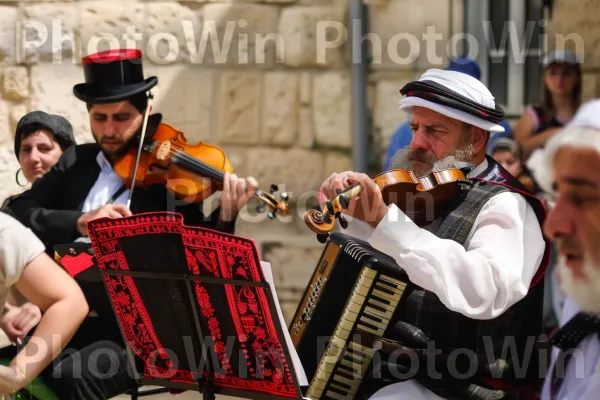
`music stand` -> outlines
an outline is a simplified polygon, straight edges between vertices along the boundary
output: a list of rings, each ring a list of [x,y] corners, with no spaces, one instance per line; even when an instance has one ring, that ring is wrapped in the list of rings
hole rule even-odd
[[[206,229],[184,226],[182,215],[170,212],[140,214],[122,219],[98,219],[87,223],[97,265],[117,318],[138,384],[160,386],[179,391],[191,390],[201,392],[204,399],[214,399],[219,394],[256,399],[302,399],[302,394],[270,287],[263,276],[256,246],[251,240]]]

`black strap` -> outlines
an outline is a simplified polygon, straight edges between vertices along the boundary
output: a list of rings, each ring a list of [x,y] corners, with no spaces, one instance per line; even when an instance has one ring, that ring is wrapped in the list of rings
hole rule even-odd
[[[124,183],[111,197],[106,204],[113,204],[116,199],[126,190],[126,187]]]

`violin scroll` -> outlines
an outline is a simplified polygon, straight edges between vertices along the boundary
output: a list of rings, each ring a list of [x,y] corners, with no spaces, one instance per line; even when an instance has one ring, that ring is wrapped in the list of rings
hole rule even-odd
[[[327,201],[321,210],[313,209],[307,211],[304,215],[304,220],[307,225],[313,232],[317,233],[317,237],[321,241],[326,238],[329,232],[334,228],[336,219],[338,219],[342,228],[347,228],[348,222],[341,214],[343,210],[347,209],[351,198],[358,196],[362,193],[363,188],[359,183],[355,183],[343,191],[338,190],[338,194],[333,198]]]
[[[264,213],[268,205],[270,210],[268,213],[268,218],[272,220],[276,218],[278,214],[284,216],[288,215],[289,209],[288,203],[289,195],[285,192],[281,193],[279,202],[274,195],[279,190],[278,185],[272,184],[270,188],[269,193],[267,193],[259,189],[256,193],[256,195],[262,202],[258,207],[257,205],[256,211],[260,213]]]

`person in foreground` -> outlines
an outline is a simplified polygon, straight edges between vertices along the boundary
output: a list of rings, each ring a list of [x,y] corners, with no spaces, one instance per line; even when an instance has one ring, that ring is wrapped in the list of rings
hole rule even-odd
[[[65,271],[46,254],[44,245],[31,231],[6,213],[0,212],[0,302],[4,303],[9,289],[16,288],[30,302],[45,312],[33,334],[11,362],[9,366],[0,366],[0,393],[12,393],[27,386],[31,381],[39,375],[66,346],[85,317],[88,312],[88,306],[81,290]],[[5,314],[0,319],[0,325],[4,325]]]
[[[547,142],[545,149],[534,152],[528,163],[540,185],[546,192],[555,196],[555,200],[544,227],[546,235],[556,242],[559,255],[557,268],[558,280],[566,298],[559,329],[549,340],[553,346],[552,361],[542,393],[542,400],[558,399],[596,399],[600,390],[600,195],[600,98],[585,103],[574,116],[573,120]]]
[[[406,97],[400,100],[400,109],[410,113],[413,136],[409,149],[395,155],[391,168],[409,169],[420,177],[436,170],[470,164],[474,167],[467,176],[473,185],[454,208],[437,220],[429,220],[425,226],[418,226],[395,204],[385,205],[380,188],[366,175],[349,171],[333,174],[321,186],[322,198],[330,198],[357,181],[364,187],[363,193],[352,201],[346,211],[349,223],[345,233],[366,241],[376,249],[394,258],[418,289],[402,302],[406,310],[401,320],[421,330],[443,354],[434,362],[429,356],[421,360],[416,371],[408,378],[398,375],[412,366],[382,362],[381,372],[368,379],[372,387],[364,396],[376,399],[403,397],[413,399],[484,399],[492,393],[493,398],[513,399],[537,391],[539,379],[537,352],[526,346],[540,335],[543,300],[543,275],[548,261],[548,247],[542,235],[542,226],[545,214],[542,204],[485,152],[490,132],[502,132],[501,121],[504,113],[495,103],[491,93],[479,80],[462,73],[433,69],[425,72],[418,81],[407,84],[401,91]],[[443,358],[456,349],[462,349],[478,358],[479,364],[459,362],[454,372]],[[507,357],[501,350],[510,345],[517,353]],[[518,370],[514,363],[521,363],[525,359],[530,361],[524,370]],[[438,377],[431,373],[431,367],[442,374]],[[504,364],[504,369],[493,369]]]
[[[88,236],[87,223],[100,217],[119,218],[146,212],[170,211],[182,214],[185,225],[207,228],[233,234],[238,212],[257,191],[257,183],[254,178],[243,179],[231,174],[225,175],[218,207],[209,215],[204,214],[203,205],[177,199],[163,184],[134,188],[131,204],[127,207],[130,191],[127,183],[115,171],[115,163],[138,143],[142,131],[144,114],[149,106],[148,91],[158,83],[157,77],[144,78],[141,52],[137,50],[120,49],[88,55],[82,59],[86,83],[76,84],[73,89],[75,96],[86,104],[89,113],[90,127],[96,143],[81,144],[68,149],[49,172],[36,180],[30,189],[11,201],[8,206],[11,212],[40,238],[52,255],[54,245],[67,244]],[[73,347],[79,351],[62,359],[56,366],[57,373],[52,380],[53,388],[61,399],[84,399],[88,400],[109,398],[132,389],[136,384],[127,369],[127,356],[121,334],[102,281],[95,283],[85,283],[84,292],[93,312],[75,336]],[[109,370],[112,361],[93,356],[98,350],[114,355],[118,358],[117,373],[104,379],[96,372]],[[145,138],[151,140],[155,133],[164,127],[161,114],[149,114]],[[73,375],[79,372],[80,358],[84,366],[78,379]]]

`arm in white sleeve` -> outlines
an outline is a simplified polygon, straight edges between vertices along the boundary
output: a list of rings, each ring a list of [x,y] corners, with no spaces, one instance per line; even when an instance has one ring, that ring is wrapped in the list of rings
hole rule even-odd
[[[489,319],[497,317],[526,295],[543,257],[545,246],[540,225],[532,208],[521,195],[507,192],[495,196],[484,205],[472,228],[466,248],[453,240],[440,238],[416,225],[394,204],[372,234],[369,241],[373,247],[395,258],[396,262],[406,271],[409,278],[415,284],[436,294],[446,307],[473,319]]]
[[[356,218],[343,214],[342,214],[344,218],[348,221],[348,225],[346,229],[345,229],[340,226],[339,229],[340,232],[361,240],[367,241],[371,236],[374,230],[374,228],[366,222]],[[339,220],[337,223],[339,227]]]

